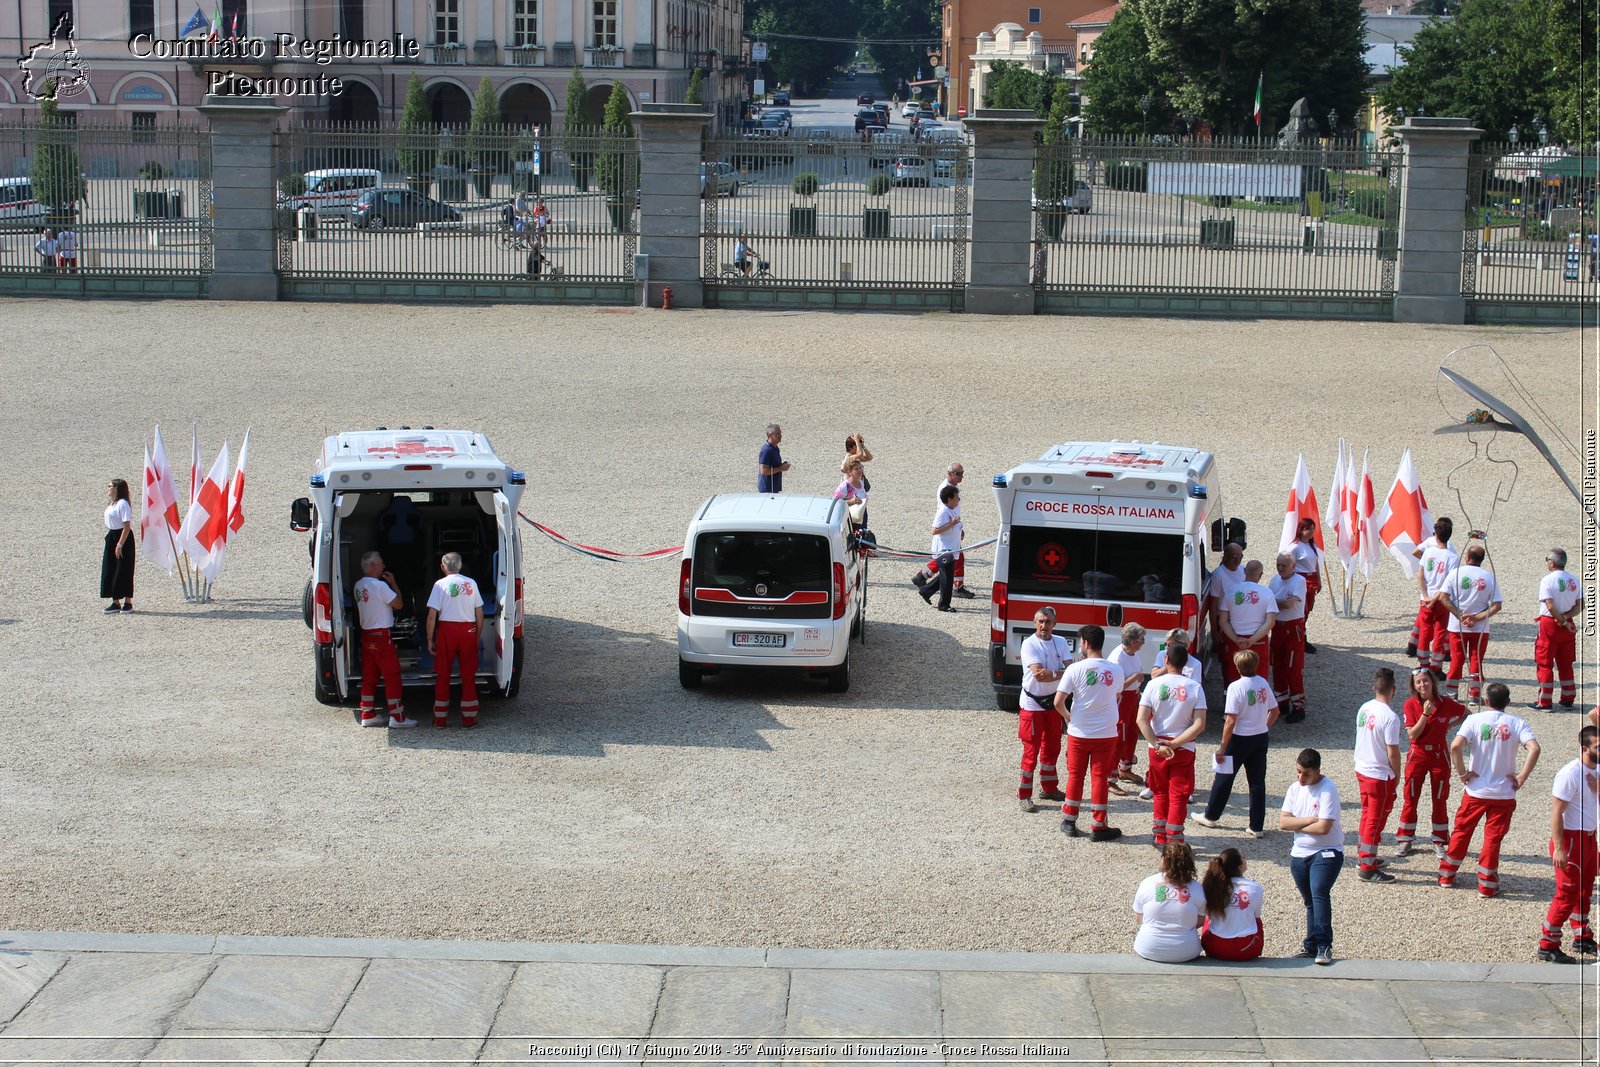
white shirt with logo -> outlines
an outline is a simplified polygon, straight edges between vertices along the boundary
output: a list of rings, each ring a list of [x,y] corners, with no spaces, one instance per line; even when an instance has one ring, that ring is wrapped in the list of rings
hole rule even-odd
[[[1295,572],[1287,580],[1280,575],[1275,575],[1268,586],[1277,607],[1277,621],[1282,622],[1298,621],[1305,618],[1306,582],[1304,575]],[[1284,605],[1291,598],[1296,598],[1292,605]]]
[[[1033,679],[1030,665],[1039,664],[1052,673],[1061,672],[1067,660],[1070,648],[1065,640],[1057,635],[1043,640],[1036,633],[1023,641],[1020,652],[1020,657],[1023,668],[1021,706],[1024,710],[1039,711],[1053,708],[1054,691],[1049,687],[1057,683],[1050,682],[1040,683]]]
[[[1296,540],[1288,550],[1293,558],[1295,572],[1302,575],[1316,574],[1319,570],[1321,553],[1317,549],[1315,544]]]
[[[1356,736],[1354,752],[1354,771],[1370,779],[1389,780],[1395,776],[1388,759],[1388,746],[1399,746],[1402,731],[1400,718],[1389,705],[1375,698],[1364,703],[1358,711],[1356,722]]]
[[[1568,831],[1594,833],[1597,827],[1597,806],[1600,802],[1600,768],[1594,769],[1588,768],[1580,758],[1571,761],[1558,771],[1553,782],[1552,797],[1567,802],[1563,815],[1563,828]]]
[[[1539,604],[1538,616],[1543,617],[1553,617],[1545,601],[1552,601],[1557,612],[1563,615],[1571,610],[1583,597],[1583,589],[1577,578],[1565,570],[1548,572],[1541,581],[1538,592]]]
[[[1270,685],[1260,675],[1236,679],[1226,690],[1224,714],[1236,718],[1233,734],[1237,736],[1252,736],[1266,733],[1268,729],[1268,714],[1278,704]]]
[[[1140,699],[1141,706],[1152,708],[1151,727],[1158,738],[1174,738],[1194,724],[1196,711],[1208,710],[1203,685],[1181,674],[1164,674],[1149,681],[1145,686]],[[1192,739],[1181,748],[1193,752],[1197,746]]]
[[[1435,539],[1425,549],[1419,561],[1426,587],[1426,595],[1431,598],[1444,588],[1445,580],[1449,573],[1460,565],[1460,559],[1457,553],[1447,545],[1441,545]]]
[[[1137,692],[1140,684],[1139,676],[1143,674],[1142,662],[1138,654],[1128,652],[1124,646],[1119,644],[1109,657],[1110,661],[1123,672],[1124,681],[1122,692],[1131,690]]]
[[[1222,938],[1237,938],[1255,935],[1259,920],[1264,892],[1262,884],[1241,876],[1231,879],[1232,889],[1229,904],[1221,917],[1210,917],[1207,929],[1210,934]]]
[[[1195,958],[1199,953],[1198,925],[1205,913],[1203,888],[1197,880],[1185,886],[1174,886],[1158,873],[1148,877],[1140,884],[1132,903],[1133,909],[1141,915],[1141,924],[1135,940],[1135,950],[1141,957],[1159,961],[1177,962]]]
[[[1201,681],[1201,662],[1198,656],[1191,651],[1182,670],[1183,675],[1197,682]],[[1158,650],[1153,665],[1153,669],[1158,669],[1167,665],[1166,645],[1162,644]]]
[[[961,513],[959,505],[953,508],[941,504],[936,514],[933,525],[937,527],[954,521],[954,525],[932,537],[932,551],[935,556],[945,552],[956,553],[961,552]]]
[[[1220,599],[1224,597],[1237,586],[1245,581],[1243,564],[1236,569],[1231,570],[1224,566],[1220,566],[1209,574],[1206,597]]]
[[[1494,575],[1484,568],[1469,564],[1462,564],[1450,571],[1446,578],[1445,590],[1461,615],[1477,614],[1487,610],[1490,606],[1501,602],[1501,596]],[[1488,620],[1483,620],[1464,628],[1458,616],[1452,613],[1447,624],[1448,632],[1486,633],[1489,629]]]
[[[1331,819],[1329,831],[1324,834],[1311,834],[1304,831],[1295,831],[1290,856],[1305,858],[1325,849],[1344,851],[1344,835],[1340,818],[1340,798],[1337,787],[1329,776],[1323,775],[1318,782],[1310,786],[1303,785],[1297,780],[1289,784],[1281,810],[1295,817],[1317,820]]]
[[[484,605],[475,580],[460,574],[446,575],[434,584],[428,600],[428,608],[438,611],[439,622],[466,622],[471,623],[476,621],[476,609]]]
[[[1067,668],[1058,686],[1058,692],[1069,693],[1073,696],[1067,735],[1088,740],[1115,737],[1118,733],[1118,694],[1125,683],[1121,670],[1105,658],[1092,658],[1075,662]]]
[[[355,583],[353,594],[362,630],[387,630],[394,625],[395,617],[390,604],[395,598],[396,594],[388,584],[380,578],[365,576]]]
[[[1491,709],[1471,714],[1462,723],[1455,736],[1466,740],[1466,766],[1475,776],[1465,787],[1465,792],[1480,799],[1514,799],[1516,794],[1510,778],[1515,774],[1518,748],[1536,738],[1528,723],[1519,717]]]
[[[1255,582],[1243,581],[1221,599],[1221,611],[1228,616],[1234,632],[1241,639],[1247,639],[1259,629],[1268,615],[1276,612],[1276,602],[1271,590]]]

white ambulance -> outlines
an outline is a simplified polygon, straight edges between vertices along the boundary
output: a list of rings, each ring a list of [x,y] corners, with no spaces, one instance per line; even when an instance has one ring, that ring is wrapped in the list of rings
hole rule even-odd
[[[311,534],[312,573],[304,591],[304,619],[313,632],[315,699],[328,705],[350,702],[359,695],[361,675],[359,621],[352,596],[363,554],[376,549],[396,578],[404,599],[391,634],[399,653],[404,686],[432,686],[435,676],[426,640],[427,599],[444,553],[458,552],[463,560],[462,573],[477,580],[483,596],[485,623],[480,638],[478,682],[506,697],[516,695],[523,667],[523,575],[517,512],[526,478],[497,457],[487,437],[471,430],[383,429],[345,432],[326,438],[310,482],[311,495],[292,502],[290,528]]]
[[[281,198],[278,206],[294,211],[310,206],[319,215],[343,219],[364,193],[383,185],[383,174],[379,170],[367,168],[340,168],[309,171],[304,174],[304,190],[298,194]]]
[[[993,479],[1001,525],[994,557],[989,669],[1000,709],[1017,711],[1022,669],[1019,655],[1022,641],[1034,633],[1033,616],[1042,605],[1056,608],[1058,634],[1078,653],[1076,628],[1093,622],[1107,629],[1107,654],[1115,645],[1121,625],[1137,621],[1150,633],[1141,654],[1147,669],[1151,668],[1164,632],[1176,627],[1189,631],[1192,648],[1205,650],[1206,622],[1200,610],[1210,551],[1219,552],[1225,530],[1219,484],[1212,455],[1194,448],[1113,441],[1063,443]],[[1237,522],[1228,531],[1243,531]]]
[[[677,627],[680,683],[686,688],[698,688],[704,675],[728,667],[792,667],[825,676],[829,692],[846,692],[850,681],[850,638],[864,636],[868,560],[855,544],[849,508],[843,501],[826,497],[756,493],[712,496],[697,512],[686,533],[679,580]]]

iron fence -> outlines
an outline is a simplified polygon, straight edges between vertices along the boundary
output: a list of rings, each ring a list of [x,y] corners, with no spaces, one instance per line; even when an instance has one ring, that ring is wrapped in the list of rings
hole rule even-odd
[[[1596,239],[1596,206],[1597,156],[1594,150],[1580,153],[1560,144],[1475,143],[1468,170],[1468,198],[1463,241],[1462,293],[1467,298],[1534,303],[1560,303],[1593,301],[1600,272],[1600,251]]]
[[[449,281],[630,282],[637,237],[638,141],[599,129],[541,130],[513,127],[473,130],[437,126],[405,131],[390,124],[306,124],[278,133],[277,246],[280,277],[311,279],[396,279]]]
[[[211,272],[213,258],[210,132],[185,126],[53,125],[30,122],[0,124],[0,274],[8,289],[55,290],[139,291],[141,279],[198,281]],[[199,289],[157,285],[156,291],[194,291]]]
[[[702,169],[703,217],[703,280],[713,287],[889,290],[948,294],[957,307],[966,281],[971,155],[965,138],[920,142],[895,131],[868,141],[847,133],[797,131],[785,137],[735,137],[711,141]],[[741,240],[750,251],[747,265],[738,264],[734,253]]]
[[[1032,276],[1036,289],[1061,292],[1231,294],[1392,298],[1397,251],[1401,152],[1327,143],[1286,149],[1270,143],[1083,137],[1037,147],[1033,180],[1035,252]]]

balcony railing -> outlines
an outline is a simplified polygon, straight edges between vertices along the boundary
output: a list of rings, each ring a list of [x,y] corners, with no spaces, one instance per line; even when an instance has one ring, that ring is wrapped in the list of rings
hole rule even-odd
[[[585,48],[587,65],[593,67],[620,67],[624,65],[623,54],[619,46],[599,46]]]
[[[429,46],[430,63],[438,64],[461,65],[465,63],[465,52],[458,43],[437,43]]]
[[[535,44],[524,44],[508,47],[506,51],[508,65],[522,67],[544,65],[544,50],[542,46]]]

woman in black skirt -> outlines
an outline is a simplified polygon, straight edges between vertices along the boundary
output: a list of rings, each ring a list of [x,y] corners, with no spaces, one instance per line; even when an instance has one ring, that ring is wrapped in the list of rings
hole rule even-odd
[[[131,612],[136,551],[133,543],[131,521],[132,517],[129,486],[126,480],[117,478],[109,482],[104,520],[107,530],[104,545],[101,576],[101,597],[110,600],[110,604],[104,609],[106,613]]]

